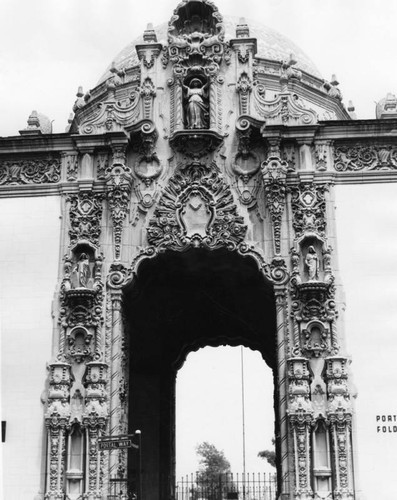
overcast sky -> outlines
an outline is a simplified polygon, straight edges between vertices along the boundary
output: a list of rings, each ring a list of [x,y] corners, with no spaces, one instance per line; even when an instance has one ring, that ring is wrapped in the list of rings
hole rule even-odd
[[[0,37],[1,41],[0,64],[0,136],[15,135],[24,127],[31,111],[35,109],[54,120],[54,132],[63,132],[73,105],[78,86],[82,85],[85,91],[93,88],[107,67],[121,49],[142,33],[148,22],[159,24],[169,20],[178,1],[169,0],[1,0],[0,5]],[[243,16],[257,20],[287,36],[303,49],[317,66],[324,78],[329,79],[334,72],[337,76],[346,102],[353,99],[359,118],[374,118],[374,103],[384,97],[387,92],[397,92],[397,72],[395,68],[397,2],[390,0],[376,2],[370,0],[247,0],[217,0],[216,4],[223,15]]]

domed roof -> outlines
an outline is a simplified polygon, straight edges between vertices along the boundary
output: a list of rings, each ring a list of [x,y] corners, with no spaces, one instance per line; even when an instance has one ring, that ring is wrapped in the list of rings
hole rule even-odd
[[[297,62],[296,67],[316,77],[321,78],[321,75],[315,65],[310,59],[299,47],[286,37],[266,26],[253,20],[246,20],[250,30],[250,38],[257,38],[258,57],[278,61],[288,60],[292,52]],[[125,69],[139,64],[139,62],[135,48],[136,45],[144,43],[142,35],[124,48],[116,57],[113,61],[117,69]],[[225,41],[236,38],[236,27],[239,22],[238,18],[226,16],[222,19],[225,27]],[[167,44],[167,37],[168,23],[164,23],[154,28],[157,35],[157,39],[160,43]],[[111,76],[110,70],[111,64],[100,79],[98,85]]]

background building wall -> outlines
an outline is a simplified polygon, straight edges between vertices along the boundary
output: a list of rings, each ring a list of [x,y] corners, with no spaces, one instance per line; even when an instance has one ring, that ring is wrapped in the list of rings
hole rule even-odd
[[[59,255],[60,221],[60,201],[58,196],[0,199],[0,303],[1,325],[1,369],[2,383],[1,419],[7,422],[6,442],[2,444],[3,499],[32,500],[44,486],[43,470],[45,447],[43,408],[41,397],[44,393],[47,376],[46,366],[52,355],[53,322],[51,312],[52,301],[57,281]]]
[[[397,486],[395,470],[397,462],[397,432],[389,432],[388,426],[397,426],[397,421],[382,423],[382,416],[397,415],[397,366],[396,362],[397,342],[397,293],[396,270],[397,240],[397,184],[373,184],[356,186],[346,185],[336,187],[336,216],[338,240],[339,267],[346,296],[345,324],[347,347],[352,356],[351,372],[358,392],[356,403],[356,431],[360,489],[364,494],[362,498],[373,499],[381,493],[384,499],[393,500]],[[388,431],[383,432],[384,425]]]

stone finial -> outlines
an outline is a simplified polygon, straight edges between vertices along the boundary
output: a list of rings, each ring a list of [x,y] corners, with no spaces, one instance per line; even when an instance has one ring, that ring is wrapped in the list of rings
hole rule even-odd
[[[40,123],[37,111],[35,110],[33,110],[29,116],[27,121],[28,125],[27,129],[39,129],[40,127]]]
[[[335,74],[332,74],[331,81],[331,85],[335,86],[339,85],[339,82]]]
[[[391,93],[388,93],[385,98],[379,101],[376,105],[376,119],[393,119],[397,118],[397,99],[395,95]]]
[[[77,99],[76,100],[73,107],[73,111],[75,112],[83,107],[86,103],[86,102],[83,97],[84,97],[83,87],[81,86],[79,86],[76,95]]]
[[[297,62],[298,62],[294,53],[290,53],[290,55],[289,59],[286,64],[289,68],[290,67],[297,64]]]
[[[152,23],[148,23],[147,27],[143,34],[143,39],[145,43],[157,43],[157,36]]]
[[[357,116],[355,112],[355,107],[352,101],[350,100],[349,99],[347,110],[351,118],[355,120],[356,118],[357,120]]]
[[[340,89],[338,88],[339,82],[335,74],[333,74],[330,82],[326,81],[324,81],[323,88],[327,91],[328,95],[341,101],[342,101],[342,95]]]
[[[239,19],[239,22],[236,27],[236,38],[249,38],[250,34],[249,27],[245,19],[243,17]]]
[[[40,113],[35,110],[33,110],[29,116],[27,122],[28,126],[24,129],[18,132],[22,135],[34,135],[43,133],[46,134],[52,134],[52,124],[48,117]]]

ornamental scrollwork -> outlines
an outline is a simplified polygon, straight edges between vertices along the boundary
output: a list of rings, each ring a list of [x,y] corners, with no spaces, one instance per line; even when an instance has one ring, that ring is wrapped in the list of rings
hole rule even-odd
[[[335,170],[339,172],[357,171],[364,170],[368,171],[381,170],[397,170],[397,146],[389,144],[377,145],[365,145],[361,144],[345,145],[339,145],[337,144],[334,149],[334,162]]]
[[[97,246],[101,232],[102,206],[103,194],[95,194],[90,191],[89,192],[83,191],[78,194],[69,196],[68,199],[70,206],[69,214],[71,227],[69,231],[70,241],[72,245],[76,243],[80,240],[87,240]]]
[[[325,236],[326,228],[326,201],[325,194],[330,187],[326,184],[303,183],[298,186],[291,187],[291,205],[293,213],[293,225],[295,232],[296,238],[299,238],[305,234],[310,233],[314,233],[320,236]]]
[[[240,115],[248,115],[250,108],[249,103],[250,105],[249,97],[252,90],[252,84],[250,79],[248,75],[244,71],[240,76],[236,86],[236,90],[239,94],[240,106]]]
[[[190,247],[204,247],[213,249],[225,246],[231,249],[236,248],[239,243],[243,241],[247,228],[242,217],[238,215],[230,188],[220,176],[215,164],[209,166],[195,162],[183,168],[171,178],[168,185],[164,190],[153,217],[149,223],[147,236],[149,244],[164,249],[182,249]]]
[[[281,248],[281,225],[286,199],[286,179],[288,168],[287,163],[281,160],[279,156],[269,156],[266,161],[263,162],[261,167],[265,194],[267,207],[268,207],[272,221],[275,253],[279,255]]]
[[[61,163],[59,158],[53,158],[51,159],[38,159],[32,160],[6,161],[0,162],[0,185],[13,185],[36,184],[50,184],[59,183],[61,176]]]
[[[210,0],[204,0],[203,3],[206,4],[207,11],[211,11],[197,20],[194,16],[189,20],[189,11],[185,11],[185,1],[181,2],[174,11],[168,27],[168,57],[163,57],[163,62],[170,60],[174,67],[174,73],[177,75],[183,75],[189,67],[203,68],[208,75],[216,73],[223,58],[225,47],[224,37],[225,31],[222,18],[216,6]],[[184,19],[187,15],[188,19]]]
[[[289,92],[285,92],[278,94],[273,100],[266,100],[265,97],[266,90],[263,84],[258,83],[253,87],[254,107],[259,117],[265,120],[268,125],[278,124],[289,125],[307,125],[317,123],[318,119],[317,113],[314,110],[307,108],[305,103],[297,94],[293,94]]]
[[[126,127],[133,125],[138,121],[140,113],[140,95],[138,90],[133,90],[126,99],[119,101],[109,98],[109,100],[98,104],[98,109],[95,111],[90,107],[82,111],[78,118],[78,130],[80,134],[87,135],[123,130]]]

